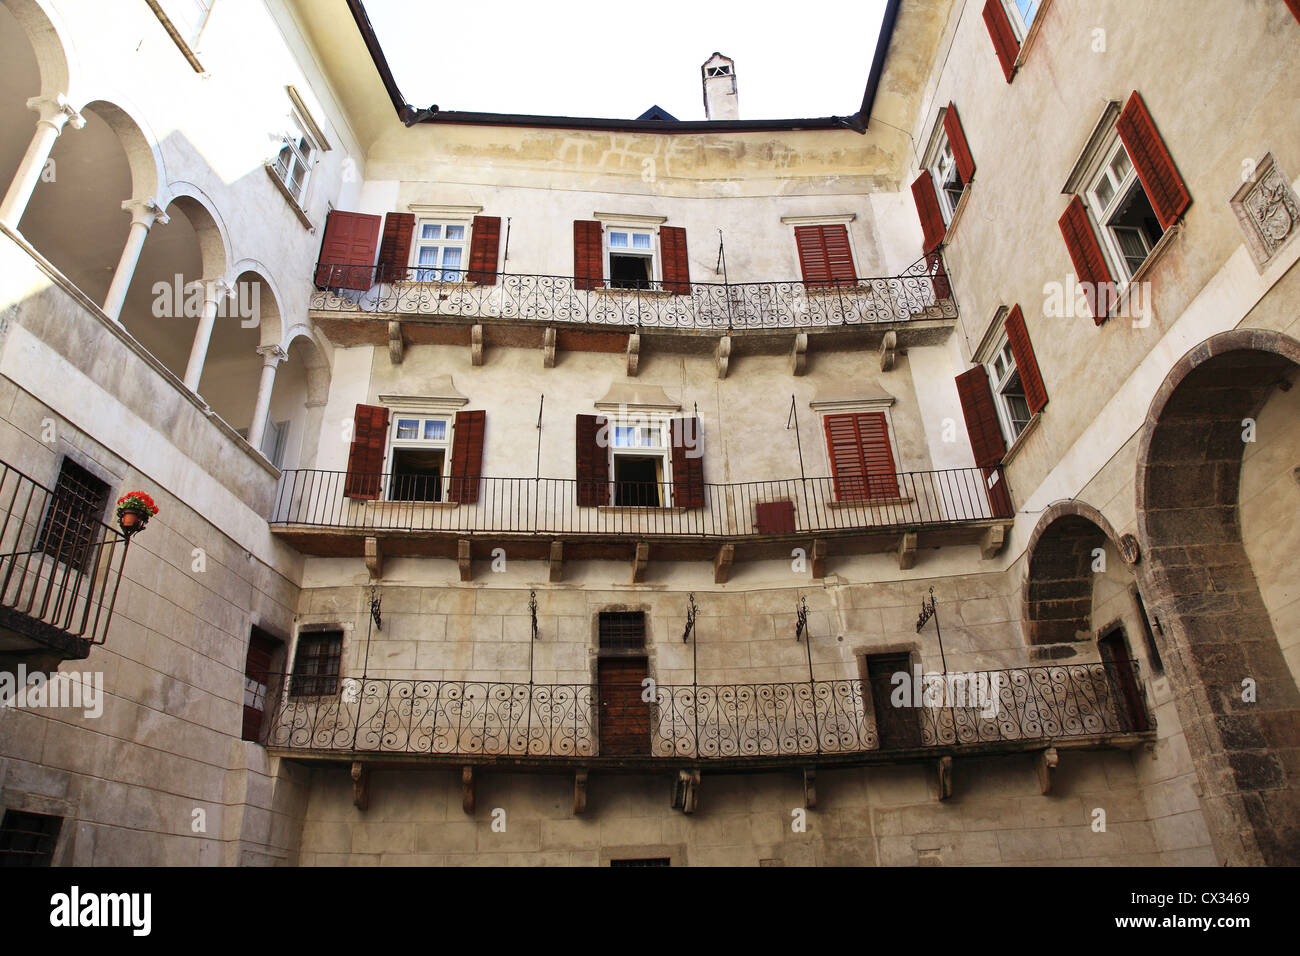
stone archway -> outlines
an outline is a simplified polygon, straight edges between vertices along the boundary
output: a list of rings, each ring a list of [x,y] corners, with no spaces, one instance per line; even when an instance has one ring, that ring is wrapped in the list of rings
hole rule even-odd
[[[1300,861],[1300,691],[1287,665],[1241,534],[1239,491],[1247,425],[1279,388],[1288,389],[1300,363],[1300,343],[1276,332],[1240,330],[1217,335],[1200,344],[1175,365],[1151,402],[1139,449],[1137,476],[1137,518],[1144,557],[1140,567],[1149,608],[1159,623],[1158,643],[1173,682],[1174,699],[1203,792],[1202,804],[1218,854],[1230,864],[1294,864]]]

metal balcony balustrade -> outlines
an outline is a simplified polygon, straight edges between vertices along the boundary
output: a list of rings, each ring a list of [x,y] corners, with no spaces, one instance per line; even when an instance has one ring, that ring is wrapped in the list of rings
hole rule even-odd
[[[679,485],[672,482],[581,482],[575,479],[458,477],[444,479],[385,474],[360,480],[341,471],[289,470],[283,472],[271,517],[271,525],[387,532],[439,532],[459,534],[626,535],[714,538],[740,538],[881,529],[940,527],[1010,517],[1009,501],[997,491],[1003,479],[1000,470],[971,468],[896,474],[865,479],[803,478],[730,484]],[[351,498],[344,493],[364,484],[379,497],[374,500]],[[460,501],[444,500],[454,494]]]
[[[121,532],[100,520],[106,503],[87,500],[62,486],[55,490],[47,488],[6,463],[0,462],[0,627],[6,632],[0,652],[55,654],[65,658],[86,658],[91,645],[104,643],[111,620],[128,544]]]
[[[1154,726],[1137,689],[1137,662],[1112,662],[1020,667],[964,675],[964,684],[935,674],[921,677],[922,694],[915,704],[916,725],[907,739],[892,739],[878,728],[877,713],[893,703],[873,700],[861,681],[852,679],[715,685],[654,685],[645,704],[649,718],[642,761],[717,761],[750,758],[850,757],[901,750],[913,753],[953,747],[1103,739],[1145,733]],[[269,749],[304,754],[556,758],[557,762],[600,761],[600,689],[598,685],[372,678],[328,678],[279,675],[270,696],[264,741]],[[607,759],[628,762],[624,749]],[[993,689],[981,698],[973,693],[980,686]]]
[[[898,276],[845,280],[720,283],[641,281],[621,285],[567,276],[506,273],[486,274],[444,269],[317,263],[309,310],[327,313],[357,313],[399,317],[442,316],[658,329],[729,331],[772,329],[822,328],[904,322],[916,318],[956,318],[957,308],[941,258],[936,253],[917,261]]]

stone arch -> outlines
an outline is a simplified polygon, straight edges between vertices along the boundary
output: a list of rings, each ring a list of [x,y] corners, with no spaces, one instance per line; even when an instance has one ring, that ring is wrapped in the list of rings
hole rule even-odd
[[[40,96],[45,97],[63,96],[72,101],[76,79],[75,61],[70,53],[72,49],[58,15],[42,0],[0,0],[0,4],[7,8],[25,32],[37,62],[41,80]]]
[[[177,182],[168,185],[168,208],[176,207],[182,210],[192,225],[198,241],[202,263],[202,276],[204,280],[226,279],[232,260],[230,242],[222,219],[213,202],[200,188],[188,182]]]
[[[1277,389],[1288,390],[1300,363],[1300,342],[1273,331],[1241,329],[1216,335],[1199,344],[1174,365],[1151,402],[1139,446],[1136,496],[1138,529],[1144,556],[1141,567],[1149,608],[1159,622],[1157,640],[1173,683],[1174,699],[1203,792],[1202,803],[1218,854],[1230,864],[1294,864],[1300,861],[1300,691],[1284,657],[1243,540],[1240,518],[1240,483],[1244,452],[1243,419],[1256,417]]]
[[[134,108],[126,105],[121,97],[95,98],[81,107],[82,112],[91,110],[104,121],[116,135],[126,155],[131,175],[131,195],[127,198],[141,201],[156,200],[160,206],[166,205],[166,197],[161,194],[161,187],[167,180],[164,164],[154,136],[145,122]]]
[[[269,269],[260,261],[250,258],[243,258],[236,262],[228,271],[232,281],[236,286],[236,296],[243,294],[238,287],[240,282],[247,276],[254,276],[265,291],[270,293],[269,300],[259,293],[258,298],[258,311],[259,347],[283,345],[284,337],[284,325],[281,305],[285,300]]]
[[[306,369],[308,382],[307,401],[312,404],[323,404],[328,398],[329,386],[331,378],[330,366],[325,351],[313,330],[305,326],[299,325],[290,330],[284,345],[285,352],[291,358],[299,353]]]

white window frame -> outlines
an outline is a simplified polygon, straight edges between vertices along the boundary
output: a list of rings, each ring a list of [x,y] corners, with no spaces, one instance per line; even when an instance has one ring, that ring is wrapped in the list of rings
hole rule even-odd
[[[1034,414],[1029,410],[1027,396],[1025,400],[1025,419],[1018,429],[1007,397],[1005,393],[1011,381],[1019,372],[1006,331],[1002,330],[988,360],[984,363],[989,379],[990,387],[1007,447],[1011,447],[1027,429]],[[1024,392],[1024,382],[1022,374],[1019,379],[1022,396]]]
[[[672,424],[674,416],[664,413],[630,413],[621,415],[607,415],[608,428],[607,457],[611,490],[611,502],[617,502],[617,474],[616,461],[617,457],[656,458],[659,463],[657,480],[660,500],[658,507],[667,507],[671,505],[667,493],[672,481]],[[619,444],[620,430],[636,429],[635,444]],[[645,432],[650,432],[651,444],[640,443]],[[652,505],[632,505],[631,507],[656,507]]]
[[[962,198],[969,184],[961,183],[961,195],[955,202],[946,187],[949,176],[960,180],[954,153],[945,130],[941,130],[934,150],[932,163],[927,167],[930,171],[934,182],[940,209],[945,225],[950,225]]]
[[[1023,43],[1033,25],[1038,19],[1046,5],[1045,0],[1032,0],[1034,7],[1031,20],[1026,22],[1018,4],[1017,0],[1002,0],[1013,28],[1017,34],[1018,39]]]
[[[454,412],[431,412],[427,410],[404,411],[390,410],[390,422],[385,459],[384,473],[388,476],[383,501],[408,501],[409,499],[393,497],[395,460],[397,452],[404,449],[444,450],[444,455],[438,481],[438,498],[424,503],[443,502],[447,499],[455,416]],[[402,421],[417,421],[418,438],[399,437],[399,429]],[[443,439],[427,439],[422,436],[427,432],[427,422],[443,422]],[[418,499],[410,503],[421,503],[424,499]]]
[[[321,147],[309,130],[310,126],[299,113],[296,107],[292,107],[287,115],[292,126],[281,134],[282,140],[271,165],[275,174],[280,180],[288,196],[301,209],[306,210],[312,176]],[[303,176],[297,193],[292,184],[292,171],[296,163],[303,168]],[[302,145],[304,140],[309,148],[309,155],[303,156]],[[287,167],[282,168],[287,149],[290,160]]]
[[[412,275],[416,281],[429,282],[468,282],[469,263],[472,237],[472,217],[443,216],[422,216],[417,218],[411,246],[409,265]],[[462,249],[461,265],[453,270],[443,265],[421,264],[419,260],[421,245],[434,246],[438,248],[442,251],[453,247]],[[424,240],[422,236],[426,225],[442,227],[442,236],[436,240]],[[462,240],[449,240],[445,238],[448,227],[461,227],[464,231]],[[457,274],[447,279],[448,272]],[[424,273],[435,273],[428,276]]]
[[[650,259],[650,289],[658,289],[662,287],[662,262],[659,226],[642,223],[622,223],[614,221],[603,222],[602,236],[603,266],[606,285],[616,291],[636,291],[638,290],[612,286],[611,255],[625,255]],[[629,246],[624,247],[612,247],[611,242],[612,233],[628,233]],[[635,234],[644,234],[649,236],[649,248],[637,248],[631,244]]]
[[[1102,154],[1103,159],[1088,177],[1083,195],[1095,229],[1113,275],[1119,278],[1118,287],[1122,291],[1150,258],[1162,236],[1149,237],[1142,234],[1141,239],[1146,248],[1143,262],[1131,268],[1116,231],[1109,223],[1126,197],[1135,189],[1142,190],[1144,199],[1150,206],[1150,200],[1122,141],[1116,131]],[[1118,175],[1114,167],[1122,154],[1129,168],[1123,175]],[[1108,198],[1104,199],[1096,192],[1103,182],[1112,190]]]

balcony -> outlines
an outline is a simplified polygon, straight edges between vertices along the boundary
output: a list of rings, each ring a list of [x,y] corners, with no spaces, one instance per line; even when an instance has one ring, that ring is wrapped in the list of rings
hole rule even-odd
[[[690,350],[689,340],[703,334],[730,338],[735,354],[768,354],[789,350],[792,334],[834,333],[834,339],[817,339],[827,348],[876,348],[887,332],[894,332],[901,348],[943,342],[957,317],[957,308],[941,258],[933,253],[896,276],[815,282],[685,283],[641,282],[630,288],[613,288],[570,276],[501,273],[490,275],[422,269],[318,263],[308,309],[319,327],[338,345],[402,345],[430,343],[549,347],[543,333],[554,326],[563,349],[617,352],[623,347],[613,339],[636,333],[670,351]],[[393,331],[380,319],[400,323]]]
[[[63,490],[52,491],[10,466],[0,462],[0,667],[24,661],[46,669],[56,669],[58,661],[88,658],[92,646],[105,642],[127,553],[127,542],[121,532],[100,520],[106,504],[85,501]]]
[[[270,522],[273,532],[307,555],[362,556],[371,537],[387,556],[438,556],[460,558],[464,573],[471,558],[487,559],[494,547],[508,547],[511,558],[551,560],[553,580],[557,580],[557,563],[564,560],[632,560],[635,576],[649,559],[714,560],[716,581],[723,581],[732,561],[791,558],[791,547],[804,546],[817,578],[825,555],[896,551],[907,568],[920,548],[977,543],[992,557],[1013,514],[1001,470],[970,469],[900,473],[859,488],[838,487],[834,478],[807,478],[679,488],[670,482],[603,482],[593,489],[574,479],[452,477],[445,482],[389,474],[365,479],[374,494],[396,500],[365,500],[346,496],[345,491],[357,492],[357,477],[338,471],[284,471]],[[674,506],[688,495],[700,506]],[[594,500],[613,502],[595,507],[580,503]]]
[[[591,684],[530,684],[481,681],[279,676],[265,723],[264,744],[275,754],[297,758],[413,765],[500,766],[537,769],[575,767],[636,771],[689,766],[736,770],[908,762],[939,757],[1042,751],[1048,748],[1128,747],[1155,735],[1138,680],[1136,661],[1107,662],[1023,667],[961,675],[961,681],[935,674],[922,677],[922,706],[895,711],[887,701],[872,701],[871,688],[856,680],[714,685],[655,685],[644,715],[629,715],[635,725],[646,729],[641,754],[601,752],[601,687]],[[618,740],[626,743],[628,715],[620,710]],[[980,698],[973,688],[995,688]]]

